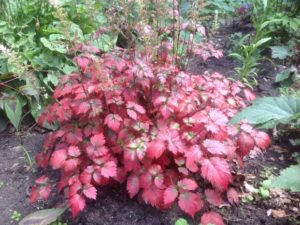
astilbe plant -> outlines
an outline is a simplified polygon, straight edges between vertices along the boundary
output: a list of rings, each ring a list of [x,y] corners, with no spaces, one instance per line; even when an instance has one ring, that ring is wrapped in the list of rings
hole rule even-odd
[[[227,195],[228,201],[234,204],[238,203],[238,192],[231,187],[233,180],[231,172],[231,162],[236,159],[239,163],[254,148],[266,149],[270,141],[269,136],[245,123],[239,126],[230,125],[229,121],[238,111],[246,106],[246,102],[255,98],[254,94],[239,82],[232,81],[215,72],[209,76],[192,75],[180,70],[170,63],[171,59],[166,59],[163,63],[153,62],[145,55],[132,54],[128,55],[121,51],[98,55],[90,53],[84,53],[75,58],[80,69],[79,73],[73,73],[68,76],[63,76],[53,95],[53,104],[47,107],[39,119],[39,123],[57,124],[59,129],[48,134],[42,150],[36,157],[38,165],[43,168],[49,167],[60,170],[61,176],[58,186],[59,191],[63,190],[74,217],[85,208],[87,199],[97,199],[97,188],[117,182],[126,182],[128,194],[132,198],[138,195],[148,204],[161,209],[169,208],[174,202],[186,213],[193,217],[204,205],[206,201],[217,206],[224,203],[222,197]],[[37,180],[29,201],[33,202],[40,198],[47,199],[50,191],[48,179]],[[219,214],[210,212],[201,217],[205,225],[213,216],[219,225],[223,223]]]

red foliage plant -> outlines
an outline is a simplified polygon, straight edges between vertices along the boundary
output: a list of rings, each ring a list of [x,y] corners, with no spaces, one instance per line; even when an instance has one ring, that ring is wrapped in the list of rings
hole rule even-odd
[[[130,198],[138,195],[148,204],[161,209],[167,208],[176,202],[183,211],[193,217],[202,208],[206,201],[216,205],[223,204],[222,196],[228,196],[228,201],[236,204],[238,200],[237,193],[231,186],[233,180],[229,163],[236,159],[241,163],[243,158],[254,148],[266,149],[270,141],[268,135],[254,129],[246,123],[238,126],[229,124],[229,120],[242,108],[247,105],[241,95],[252,99],[253,95],[243,84],[229,80],[218,73],[214,73],[209,76],[194,75],[181,71],[167,60],[163,63],[154,63],[145,56],[128,56],[123,51],[98,55],[86,53],[75,58],[81,72],[63,76],[53,95],[53,104],[47,107],[39,119],[39,123],[58,124],[59,129],[49,134],[44,142],[43,151],[36,156],[38,165],[43,168],[50,166],[61,171],[61,177],[57,188],[64,193],[74,217],[85,208],[86,199],[97,199],[97,186],[102,186],[117,182],[126,182]],[[43,182],[37,182],[31,196],[31,203],[40,198],[45,199],[49,196],[40,190],[49,190],[49,185],[44,178]],[[212,213],[206,213],[203,222],[208,221]],[[220,222],[223,218],[217,218]]]

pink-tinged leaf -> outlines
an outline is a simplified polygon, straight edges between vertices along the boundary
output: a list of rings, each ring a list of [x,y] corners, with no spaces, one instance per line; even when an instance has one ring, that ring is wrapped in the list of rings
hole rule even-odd
[[[239,203],[239,199],[238,192],[233,188],[229,188],[229,190],[227,192],[227,198],[230,204],[235,205],[235,204],[238,205]]]
[[[122,122],[122,118],[117,114],[109,114],[106,116],[104,121],[107,126],[114,131],[115,131],[115,132],[119,130],[121,122]]]
[[[44,200],[47,200],[49,197],[51,192],[51,188],[50,185],[45,186],[41,187],[40,186],[39,194],[40,198]]]
[[[151,159],[158,159],[163,153],[166,149],[165,143],[163,141],[159,140],[154,140],[150,143],[149,144],[147,148],[147,156]]]
[[[85,102],[81,102],[78,106],[77,108],[76,106],[76,111],[77,115],[82,114],[83,114],[87,113],[90,109],[90,103],[89,105],[88,101],[83,101]]]
[[[217,225],[225,225],[224,221],[222,217],[219,213],[213,212],[206,212],[208,213],[204,213],[201,218],[201,222],[199,222],[203,225],[212,225],[210,224]]]
[[[242,158],[247,155],[248,155],[250,151],[254,148],[255,144],[255,142],[253,138],[248,134],[244,132],[241,132],[238,138],[237,142],[238,148],[237,152]]]
[[[185,178],[183,179],[178,182],[178,186],[184,190],[187,190],[192,191],[196,190],[198,186],[196,182],[195,181],[195,180],[187,178]]]
[[[252,101],[256,99],[256,95],[250,90],[248,89],[244,89],[243,91],[245,96],[248,101]]]
[[[70,146],[68,149],[68,155],[72,157],[78,157],[81,153],[80,149],[76,146]]]
[[[30,193],[30,197],[29,201],[31,205],[32,204],[37,201],[37,200],[39,196],[38,188],[35,186],[33,186]]]
[[[181,209],[186,213],[189,215],[194,218],[194,215],[199,211],[200,211],[203,206],[203,202],[200,193],[185,192],[180,194],[178,204]]]
[[[255,132],[254,136],[255,142],[258,147],[262,149],[266,149],[270,144],[270,138],[268,134],[264,132],[260,131],[256,132]]]
[[[151,205],[155,207],[161,207],[163,203],[163,190],[158,188],[154,185],[152,185],[148,188],[143,190],[142,197],[145,202],[146,203]]]
[[[111,177],[115,177],[116,176],[117,168],[116,163],[113,161],[109,161],[108,163],[107,161],[101,169],[101,174],[105,177],[107,178]]]
[[[225,145],[219,141],[210,139],[208,139],[203,142],[203,146],[212,154],[225,155],[227,154],[227,150]]]
[[[224,202],[221,196],[221,193],[215,190],[211,189],[206,189],[205,192],[206,200],[210,203],[216,206],[220,206],[220,205],[224,204]]]
[[[48,177],[44,175],[35,180],[35,183],[39,185],[44,185],[48,183],[49,181],[49,177]]]
[[[195,145],[191,147],[190,147],[188,151],[185,152],[186,160],[186,168],[192,172],[197,172],[199,169],[197,163],[199,163],[202,157],[202,152],[199,145]]]
[[[90,140],[91,140],[91,144],[96,147],[103,146],[105,143],[105,138],[103,134],[101,133],[98,134],[93,136],[92,136]]]
[[[149,188],[151,186],[153,179],[152,175],[150,173],[146,172],[147,173],[144,173],[139,177],[140,185],[141,188]]]
[[[65,162],[67,158],[67,151],[64,149],[60,150],[58,150],[54,151],[51,157],[50,161],[50,165],[51,165],[53,169],[58,169],[62,167]]]
[[[69,202],[70,208],[71,208],[72,216],[75,217],[84,209],[86,205],[84,197],[78,194],[76,194],[74,195],[69,198]]]
[[[223,159],[218,157],[211,157],[213,158],[203,160],[202,162],[201,173],[203,177],[203,178],[207,179],[214,187],[215,188],[222,192],[228,188],[229,183],[231,183],[232,179],[230,168],[226,160]]]
[[[90,59],[89,59],[85,57],[76,57],[76,60],[79,67],[83,70],[85,70],[88,66],[90,62]]]
[[[83,193],[87,198],[96,200],[97,192],[96,188],[92,185],[90,184],[88,184],[84,186]]]
[[[139,181],[139,177],[136,175],[133,174],[129,176],[127,180],[127,190],[129,194],[130,198],[132,198],[138,193],[140,188]]]
[[[141,114],[145,114],[146,111],[145,110],[142,106],[138,104],[134,104],[134,110],[139,113]]]
[[[66,160],[63,166],[63,168],[65,172],[73,172],[77,167],[79,162],[78,159],[74,158],[75,159],[70,159]]]
[[[71,132],[68,132],[65,137],[68,144],[72,145],[76,145],[83,140],[81,129],[78,128]]]
[[[160,175],[157,175],[154,179],[154,184],[159,188],[163,188],[164,187],[163,182],[164,184],[164,177],[161,173]]]
[[[173,203],[176,199],[178,195],[178,191],[175,185],[173,185],[169,186],[166,190],[165,188],[164,195],[164,202],[165,206],[167,206]]]
[[[137,120],[137,114],[134,110],[130,109],[127,109],[127,114],[131,119],[136,120]]]

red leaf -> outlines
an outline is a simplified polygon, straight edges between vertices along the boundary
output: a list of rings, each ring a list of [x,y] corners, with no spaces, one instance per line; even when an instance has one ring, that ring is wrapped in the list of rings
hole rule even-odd
[[[38,188],[35,186],[33,186],[30,193],[30,201],[29,199],[30,204],[32,204],[37,201],[37,200],[39,196]]]
[[[165,188],[164,195],[164,202],[165,206],[167,206],[173,203],[177,197],[178,196],[178,192],[176,186],[173,185],[169,186],[166,190]]]
[[[40,187],[39,191],[39,195],[41,199],[46,200],[47,200],[50,195],[51,190],[50,185],[45,186],[41,187]]]
[[[201,222],[199,222],[203,225],[212,225],[210,224],[217,225],[225,225],[224,221],[222,217],[219,213],[213,212],[206,212],[208,213],[204,213],[201,218]]]
[[[53,169],[58,169],[62,167],[65,162],[67,158],[67,151],[64,149],[60,150],[58,150],[54,151],[51,157],[50,161],[50,165],[51,165]]]
[[[239,197],[237,192],[234,188],[230,188],[227,192],[227,198],[230,204],[231,203],[233,206],[234,204],[238,205],[239,203]]]
[[[248,89],[244,89],[243,91],[245,96],[248,101],[252,101],[256,99],[256,95],[250,90]]]
[[[163,203],[163,190],[158,188],[154,185],[152,185],[148,188],[143,190],[142,197],[145,202],[146,203],[156,207],[161,207]]]
[[[137,114],[134,110],[130,109],[127,109],[127,112],[128,116],[134,120],[137,120]]]
[[[198,193],[186,192],[180,194],[178,204],[181,209],[186,213],[190,215],[190,216],[194,218],[194,215],[203,207],[203,203],[201,197],[202,196]]]
[[[260,131],[256,132],[255,132],[254,136],[255,142],[258,147],[262,149],[266,149],[270,144],[270,138],[268,134],[264,132]]]
[[[205,191],[205,195],[208,202],[216,206],[220,206],[220,205],[224,204],[224,202],[221,196],[221,193],[215,190],[211,189],[206,189]]]
[[[226,190],[229,184],[232,180],[232,176],[231,175],[229,166],[226,160],[216,157],[211,157],[213,158],[203,160],[201,170],[202,177],[208,180],[215,188],[221,191],[222,191]]]
[[[200,147],[199,145],[195,145],[190,148],[189,149],[189,150],[185,152],[186,160],[186,165],[187,169],[188,169],[192,172],[197,172],[199,168],[198,169],[197,163],[199,163],[201,159],[202,155],[202,150],[201,152]]]
[[[184,190],[194,191],[198,186],[196,182],[194,180],[186,178],[183,179],[178,182],[178,186]]]
[[[237,153],[242,157],[243,157],[249,154],[250,151],[254,148],[255,144],[255,143],[253,139],[250,135],[245,133],[246,132],[241,132],[238,138],[237,143],[238,147]]]
[[[117,167],[115,162],[113,161],[109,161],[108,163],[107,161],[101,169],[101,173],[104,177],[108,178],[111,177],[115,177],[117,172]]]
[[[96,188],[93,185],[89,184],[87,185],[85,185],[83,190],[83,194],[88,198],[96,200],[97,192]]]
[[[78,106],[77,108],[76,106],[76,112],[79,116],[79,114],[83,114],[87,113],[90,109],[90,103],[89,105],[88,100],[87,100],[83,102],[81,102]]]
[[[107,126],[111,129],[116,132],[117,130],[118,132],[122,119],[119,115],[115,114],[108,114],[105,118],[105,120],[104,121]]]
[[[103,146],[105,143],[105,139],[103,134],[101,133],[98,134],[93,136],[92,136],[90,140],[91,140],[91,144],[96,147]]]
[[[222,143],[216,140],[208,139],[203,142],[203,146],[212,154],[226,155],[227,154],[227,150],[225,145]]]
[[[73,217],[77,216],[85,207],[86,205],[84,197],[80,196],[82,195],[76,194],[74,195],[69,198],[69,202],[72,214]]]
[[[68,155],[72,157],[78,157],[81,153],[80,149],[76,146],[70,146],[68,149]]]
[[[136,175],[133,174],[129,176],[127,180],[127,190],[130,196],[130,198],[133,198],[138,192],[140,188],[139,185],[139,177]]]
[[[79,163],[78,159],[74,158],[75,159],[70,159],[66,160],[63,167],[65,172],[73,172],[77,167]]]
[[[155,140],[150,143],[149,144],[147,148],[147,156],[152,159],[157,159],[162,155],[166,148],[166,147],[163,141],[157,140],[157,139]]]

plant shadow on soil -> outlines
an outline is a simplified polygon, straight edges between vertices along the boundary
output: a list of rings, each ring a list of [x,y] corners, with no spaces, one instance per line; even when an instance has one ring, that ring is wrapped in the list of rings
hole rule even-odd
[[[10,219],[13,210],[15,210],[21,213],[23,217],[39,209],[55,207],[63,202],[63,197],[55,192],[51,194],[49,203],[39,202],[33,205],[29,204],[28,197],[35,178],[39,175],[33,174],[26,164],[23,151],[19,146],[22,141],[29,154],[33,157],[41,149],[45,135],[37,132],[24,132],[20,135],[10,134],[6,131],[0,135],[0,182],[4,182],[0,189],[0,225],[4,225],[17,224]],[[98,200],[89,202],[86,209],[75,219],[71,218],[70,212],[66,212],[63,217],[63,221],[66,221],[70,225],[173,225],[178,218],[183,217],[187,219],[191,225],[199,224],[201,213],[198,213],[195,219],[188,218],[176,207],[164,211],[160,211],[150,206],[143,203],[138,198],[130,199],[126,191],[125,185],[107,187],[98,190]],[[248,204],[244,204],[234,207],[225,206],[220,210],[224,217],[226,224],[233,225],[294,225],[294,222],[289,221],[287,217],[279,218],[274,218],[271,216],[267,216],[267,210],[275,207],[272,198]],[[278,169],[285,168],[290,164],[292,151],[286,149],[290,147],[285,147],[283,142],[283,149],[285,149],[282,160],[277,160],[280,156],[275,150],[276,145],[272,145],[269,150],[255,158],[247,158],[245,166],[242,170],[243,174],[249,174],[258,178],[255,182],[259,182],[259,174],[261,170],[268,168],[275,167]],[[192,60],[190,70],[195,73],[202,74],[205,70],[218,72],[228,76],[233,76],[233,71],[236,64],[233,60],[225,56],[224,58],[217,60],[210,59],[204,63],[196,60]],[[262,96],[274,96],[278,93],[274,84],[274,70],[272,65],[265,63],[260,73],[264,75],[259,77],[259,86],[256,91],[257,95]],[[300,206],[300,200],[299,195],[294,195],[290,205],[276,206],[289,208],[292,205]],[[226,40],[226,34],[220,33],[220,39]],[[57,172],[50,177],[58,178]],[[205,207],[202,212],[209,209]]]

